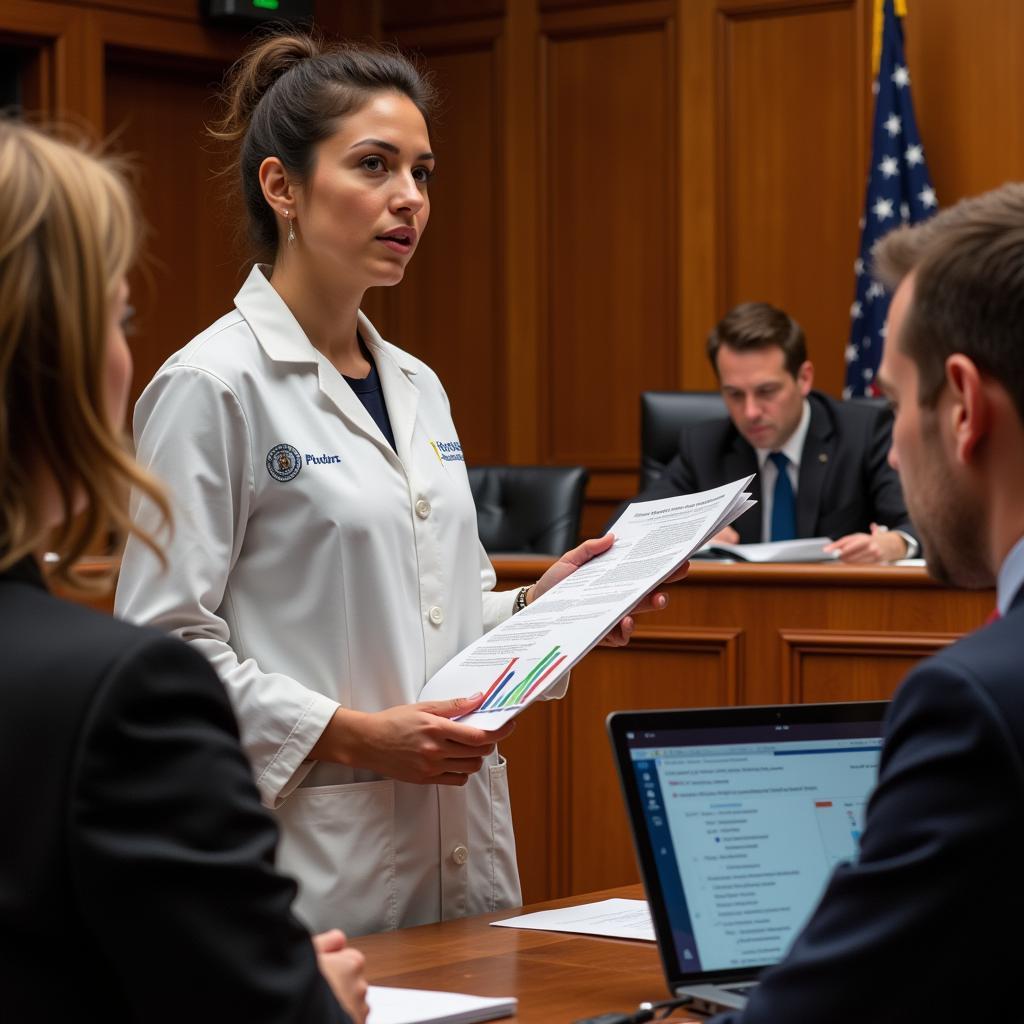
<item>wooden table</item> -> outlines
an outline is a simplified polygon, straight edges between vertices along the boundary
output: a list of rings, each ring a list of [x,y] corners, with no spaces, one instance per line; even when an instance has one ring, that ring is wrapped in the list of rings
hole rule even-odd
[[[654,943],[558,933],[488,927],[488,922],[535,911],[616,897],[643,898],[641,886],[635,885],[525,907],[519,912],[504,912],[362,937],[353,941],[366,955],[371,984],[446,990],[484,996],[515,996],[520,1000],[516,1020],[533,1023],[548,1022],[563,1024],[609,1011],[634,1011],[640,1001],[668,999],[669,994]]]
[[[574,670],[567,698],[527,710],[501,751],[507,756],[524,900],[530,901],[596,890],[638,881],[629,832],[604,726],[605,715],[617,709],[788,703],[888,698],[914,664],[981,624],[994,604],[994,591],[971,592],[938,586],[921,567],[815,564],[761,565],[694,562],[687,580],[670,588],[667,610],[640,618],[632,643],[625,649],[596,648]],[[518,587],[539,577],[551,559],[494,557],[499,589]]]

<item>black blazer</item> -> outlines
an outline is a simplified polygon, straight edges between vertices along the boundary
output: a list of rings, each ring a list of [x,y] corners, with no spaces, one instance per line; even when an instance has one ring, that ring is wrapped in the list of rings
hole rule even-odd
[[[744,1012],[715,1018],[716,1024],[777,1024],[782,1021],[889,1024],[948,1019],[953,1005],[968,1006],[972,1020],[1018,1020],[1020,953],[1017,928],[1024,915],[1021,853],[1024,848],[1024,604],[1019,597],[1005,619],[981,629],[917,667],[902,685],[890,709],[877,786],[869,802],[858,863],[837,868],[817,909],[782,964],[764,975]]]
[[[276,827],[260,805],[223,687],[207,662],[183,643],[60,600],[49,593],[30,558],[0,576],[0,771],[4,783],[0,857],[0,1016],[14,1023],[69,1021],[140,1022],[349,1022],[318,970],[308,935],[289,910],[296,886],[273,870]]]
[[[814,390],[809,397],[811,416],[800,465],[797,492],[797,537],[827,536],[835,539],[856,532],[867,532],[872,522],[916,536],[907,514],[898,476],[887,463],[891,423],[884,410],[861,404],[842,403]],[[728,419],[713,421],[685,429],[680,435],[678,452],[668,465],[663,476],[632,500],[641,501],[699,492],[754,474],[750,487],[752,497],[760,502],[761,488],[756,452]],[[760,503],[733,522],[742,543],[762,541],[762,512]]]

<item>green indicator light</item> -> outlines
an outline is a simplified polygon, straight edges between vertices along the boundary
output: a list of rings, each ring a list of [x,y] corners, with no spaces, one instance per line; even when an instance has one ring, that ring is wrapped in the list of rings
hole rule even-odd
[[[278,10],[280,4],[280,0],[252,0],[253,7],[266,10]]]

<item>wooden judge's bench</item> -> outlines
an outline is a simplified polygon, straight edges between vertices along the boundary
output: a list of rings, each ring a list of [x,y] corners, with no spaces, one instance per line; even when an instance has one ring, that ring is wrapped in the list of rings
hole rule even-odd
[[[689,707],[890,698],[912,665],[980,625],[994,605],[994,591],[969,592],[946,588],[932,581],[923,568],[894,566],[760,565],[693,562],[688,579],[667,589],[671,600],[665,611],[643,616],[628,648],[596,648],[573,671],[568,697],[531,708],[519,718],[516,732],[502,746],[508,765],[524,900],[530,902],[637,882],[629,829],[603,724],[610,711],[646,707]],[[518,587],[537,579],[551,559],[495,556],[499,590]]]

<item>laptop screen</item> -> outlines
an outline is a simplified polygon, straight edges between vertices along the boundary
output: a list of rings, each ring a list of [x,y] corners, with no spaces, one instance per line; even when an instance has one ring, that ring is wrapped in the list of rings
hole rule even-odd
[[[836,864],[856,858],[866,802],[874,786],[881,747],[881,717],[885,702],[853,705],[816,705],[763,709],[737,708],[708,712],[642,712],[627,714],[628,723],[620,723],[620,772],[628,765],[624,781],[654,916],[667,969],[678,978],[762,968],[779,961],[813,911]]]

